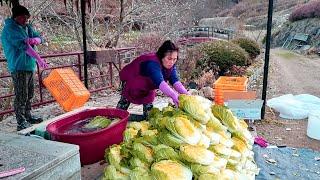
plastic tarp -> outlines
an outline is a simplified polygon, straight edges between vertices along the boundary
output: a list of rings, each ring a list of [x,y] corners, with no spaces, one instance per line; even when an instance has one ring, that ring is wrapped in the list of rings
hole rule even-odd
[[[259,174],[260,175],[256,176],[256,180],[278,179],[287,180],[302,180],[300,179],[309,180],[313,180],[320,179],[320,161],[316,159],[320,157],[320,152],[314,151],[310,149],[301,149],[287,148],[289,147],[283,148],[262,148],[258,146],[254,146],[255,160],[260,170]]]
[[[315,111],[320,111],[320,98],[317,97],[312,95],[306,94],[296,95],[289,94],[274,98],[273,98],[267,101],[267,105],[272,108],[279,112],[280,112],[280,116],[281,118],[290,119],[304,119],[308,117],[310,112]]]

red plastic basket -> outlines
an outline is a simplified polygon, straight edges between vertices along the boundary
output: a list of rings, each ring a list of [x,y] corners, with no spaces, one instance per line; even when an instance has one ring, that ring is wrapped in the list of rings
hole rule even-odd
[[[80,159],[82,165],[91,164],[99,161],[104,159],[105,149],[114,144],[118,144],[122,142],[123,138],[123,133],[126,127],[128,121],[129,113],[126,111],[118,109],[106,108],[98,108],[94,109],[85,110],[73,115],[59,119],[49,124],[46,129],[50,133],[52,141],[53,140],[73,144],[79,145],[80,149]],[[120,118],[121,120],[107,128],[101,130],[88,133],[74,134],[67,134],[63,133],[66,128],[78,121],[83,120],[87,118],[95,117],[96,116],[104,116],[111,117]]]

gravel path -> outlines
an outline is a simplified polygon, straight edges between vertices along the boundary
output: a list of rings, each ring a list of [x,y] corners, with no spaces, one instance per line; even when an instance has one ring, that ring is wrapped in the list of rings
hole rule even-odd
[[[269,76],[268,85],[268,99],[286,94],[304,94],[306,93],[320,97],[320,57],[309,58],[281,49],[273,49],[271,51]],[[258,135],[263,136],[266,140],[272,144],[289,146],[294,147],[300,147],[309,148],[320,151],[320,141],[314,140],[310,138],[306,135],[307,131],[307,120],[286,120],[279,118],[278,113],[271,110],[272,109],[267,108],[266,118],[267,119],[255,122],[256,128]]]
[[[296,54],[289,51],[279,49],[271,50],[270,65],[271,69],[269,75],[269,89],[268,98],[286,94],[300,94],[305,93],[313,95],[320,97],[320,57],[314,58],[308,58],[301,55]]]

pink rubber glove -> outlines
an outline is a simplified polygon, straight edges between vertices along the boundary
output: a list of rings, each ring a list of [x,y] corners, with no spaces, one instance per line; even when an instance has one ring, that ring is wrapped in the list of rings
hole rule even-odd
[[[177,81],[177,82],[173,84],[174,89],[179,93],[181,94],[185,94],[190,95],[183,85],[180,81]]]
[[[258,136],[254,138],[254,143],[259,145],[259,146],[264,148],[268,146],[268,144],[266,140],[263,138]]]
[[[26,39],[26,43],[32,45],[39,45],[41,43],[41,39],[37,37],[35,38],[28,38]]]
[[[178,107],[179,103],[178,96],[179,96],[177,92],[176,92],[164,81],[162,81],[159,86],[159,89],[167,96],[171,97],[175,105]]]
[[[27,45],[27,50],[25,52],[30,56],[36,59],[37,63],[38,63],[39,67],[44,68],[48,68],[48,64],[44,61],[46,60],[43,60],[37,52],[28,44]]]

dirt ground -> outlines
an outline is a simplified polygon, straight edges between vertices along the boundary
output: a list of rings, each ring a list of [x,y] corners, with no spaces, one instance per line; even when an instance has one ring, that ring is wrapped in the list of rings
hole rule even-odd
[[[268,91],[268,99],[286,94],[311,94],[320,97],[320,71],[319,73],[320,65],[320,57],[315,57],[309,58],[285,50],[277,49],[273,49],[271,52]],[[257,134],[263,137],[271,144],[280,145],[284,145],[292,147],[300,147],[309,148],[320,151],[320,141],[309,138],[306,134],[307,130],[307,120],[286,120],[279,118],[278,113],[267,108],[266,118],[265,120],[257,121],[255,123]]]
[[[293,147],[298,148],[309,148],[320,152],[320,141],[312,139],[307,136],[307,120],[287,120],[279,118],[277,113],[268,110],[266,114],[266,120],[256,121],[255,123],[256,131],[258,135],[264,137],[269,143],[273,145]]]
[[[268,98],[286,94],[309,94],[314,95],[320,97],[320,57],[306,57],[286,50],[278,49],[272,49],[271,52],[270,62],[269,81],[269,85]]]

